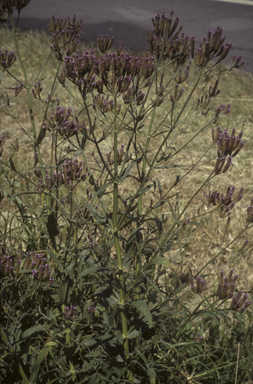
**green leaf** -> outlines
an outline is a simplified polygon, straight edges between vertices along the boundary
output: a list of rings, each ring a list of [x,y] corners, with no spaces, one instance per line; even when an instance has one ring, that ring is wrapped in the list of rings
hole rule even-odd
[[[145,230],[142,228],[137,228],[133,229],[133,230],[129,236],[128,241],[127,239],[127,244],[129,244],[134,240],[137,235],[137,234],[141,234],[141,230]]]
[[[94,266],[93,267],[87,268],[82,272],[78,275],[78,279],[80,279],[84,276],[92,274],[95,275],[98,269],[98,267]]]
[[[124,172],[123,174],[119,179],[120,181],[124,181],[126,177],[128,177],[129,174],[136,162],[135,161],[133,162],[126,167]]]
[[[123,343],[123,338],[122,334],[118,329],[116,332],[116,336],[119,343],[121,346]]]
[[[166,200],[161,200],[163,201],[160,201],[153,206],[152,205],[152,209],[155,209],[159,207],[164,205],[166,202]]]
[[[136,197],[137,197],[143,194],[153,187],[153,184],[150,184],[146,186],[140,189],[141,190],[137,193]]]
[[[93,337],[87,337],[82,340],[82,345],[85,346],[89,347],[95,344],[96,344],[96,342]]]
[[[152,262],[152,264],[159,265],[165,265],[171,267],[172,267],[172,265],[169,261],[169,260],[163,257],[159,256],[158,256],[154,258]]]
[[[16,171],[16,170],[15,166],[11,157],[10,158],[9,162],[10,160],[10,164],[11,170]]]
[[[106,313],[105,311],[103,314],[103,319],[105,324],[108,326],[110,325],[109,318],[107,314]]]
[[[33,334],[37,332],[40,332],[44,331],[43,327],[39,325],[35,325],[37,326],[34,326],[30,328],[23,332],[23,337],[25,338],[29,337]]]
[[[168,204],[169,203],[172,214],[176,222],[177,222],[178,219],[177,218],[173,208],[170,202],[168,200]]]
[[[155,384],[156,380],[156,373],[154,369],[148,366],[147,368],[147,372],[150,380],[150,384]]]
[[[95,208],[90,204],[87,202],[86,202],[82,205],[88,209],[91,215],[97,218],[101,218],[101,213]]]
[[[101,185],[101,189],[100,187],[99,190],[95,193],[93,197],[95,197],[101,195],[102,193],[103,192],[110,186],[114,183],[111,182],[109,183],[107,183],[102,186]]]
[[[24,371],[21,365],[19,363],[19,372],[22,377],[23,381],[24,379],[25,384],[30,384],[29,380],[27,378],[27,376],[26,376]]]
[[[4,332],[1,326],[0,330],[2,339],[7,347],[8,345],[9,347],[7,337]]]
[[[49,253],[52,258],[55,262],[59,268],[60,272],[63,272],[63,266],[59,260],[58,259],[56,254],[53,250],[49,250]]]
[[[64,282],[59,286],[58,293],[58,304],[64,304],[69,301],[70,291],[71,281],[68,280]]]
[[[49,342],[46,347],[41,350],[38,355],[36,363],[38,365],[42,364],[41,363],[45,358],[49,351],[53,349],[54,346],[57,346],[57,343],[53,342]]]
[[[131,303],[136,307],[136,308],[143,316],[146,320],[150,328],[152,327],[153,323],[152,316],[150,312],[146,303],[142,301],[135,301]]]
[[[132,339],[137,337],[138,335],[139,337],[139,331],[137,330],[133,330],[132,333],[131,331],[127,337],[128,339]]]
[[[160,196],[161,199],[162,197],[162,188],[160,182],[160,181],[157,177],[158,188]]]

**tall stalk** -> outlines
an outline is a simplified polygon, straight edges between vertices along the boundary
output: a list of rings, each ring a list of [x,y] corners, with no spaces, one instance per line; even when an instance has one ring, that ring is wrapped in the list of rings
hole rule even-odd
[[[119,283],[120,311],[121,321],[122,333],[124,340],[124,350],[129,354],[129,345],[127,337],[128,335],[128,331],[127,320],[125,312],[125,285],[123,271],[123,266],[122,255],[120,247],[118,229],[118,200],[119,196],[118,191],[118,160],[117,151],[118,129],[117,123],[116,100],[115,96],[114,120],[114,130],[113,134],[114,138],[114,169],[113,184],[114,182],[113,191],[113,216],[112,220],[113,228],[113,235],[116,251],[118,268],[119,278]],[[133,381],[133,375],[130,370],[128,373],[128,378]]]

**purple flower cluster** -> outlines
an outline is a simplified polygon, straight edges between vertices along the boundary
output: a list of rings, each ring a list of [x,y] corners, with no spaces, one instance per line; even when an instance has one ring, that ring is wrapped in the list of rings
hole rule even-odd
[[[80,161],[76,158],[74,160],[68,159],[62,164],[62,168],[60,172],[56,173],[52,173],[52,175],[49,175],[49,170],[45,168],[45,177],[43,178],[42,174],[41,169],[35,169],[35,174],[38,178],[36,190],[40,192],[47,190],[51,190],[58,184],[64,185],[69,188],[73,190],[78,183],[86,179],[86,167],[84,162]]]
[[[88,306],[87,311],[88,314],[91,314],[89,313],[94,314],[96,310],[96,307]]]
[[[14,52],[13,51],[9,52],[7,49],[3,51],[1,49],[0,52],[0,62],[3,69],[9,69],[15,62],[17,58]]]
[[[161,54],[163,60],[174,61],[177,66],[183,65],[187,60],[190,56],[192,49],[194,49],[195,40],[194,36],[190,37],[182,33],[179,39],[179,35],[183,28],[183,26],[178,27],[179,23],[179,19],[177,16],[172,23],[173,12],[172,10],[168,18],[165,13],[160,14],[156,14],[155,18],[151,18],[154,28],[152,32],[148,32],[147,38],[149,45],[149,49],[151,53],[155,56],[157,61],[161,58]]]
[[[11,251],[10,254],[6,255],[5,254],[0,256],[0,270],[4,275],[11,276],[18,276],[22,261],[22,268],[25,270],[31,270],[34,279],[39,281],[44,280],[49,280],[48,288],[52,284],[54,280],[51,276],[51,271],[47,259],[44,255],[40,253],[30,252],[26,252],[18,251],[16,255],[13,255]]]
[[[216,191],[213,192],[209,191],[208,195],[204,190],[204,195],[206,198],[209,205],[212,205],[220,207],[220,213],[221,217],[224,217],[229,216],[231,211],[234,207],[236,203],[242,199],[243,195],[244,187],[241,187],[237,195],[234,198],[233,195],[235,190],[235,186],[232,186],[228,187],[226,195],[220,194],[220,193]]]
[[[77,119],[69,121],[69,119],[71,115],[71,108],[68,108],[66,111],[64,107],[58,105],[55,110],[56,111],[53,111],[50,117],[46,116],[43,126],[48,130],[51,131],[52,129],[56,129],[59,134],[65,138],[68,138],[73,136],[77,133],[84,128],[84,125],[79,125],[77,121]]]
[[[74,319],[76,316],[77,310],[77,306],[70,305],[70,308],[69,306],[65,306],[65,312],[63,314],[66,320],[74,320]]]
[[[140,83],[150,78],[154,70],[153,57],[146,57],[142,56],[134,57],[127,53],[122,53],[118,56],[114,53],[106,54],[103,57],[99,58],[96,52],[92,49],[84,52],[78,50],[71,56],[66,56],[64,60],[65,66],[58,78],[59,81],[64,87],[66,78],[70,79],[73,83],[77,85],[83,98],[89,93],[95,90],[99,93],[103,93],[103,85],[114,94],[125,93],[133,82],[133,78],[136,78],[135,87],[136,94]]]
[[[13,257],[12,259],[11,255],[5,255],[1,256],[0,264],[0,268],[1,272],[5,275],[13,275]]]
[[[197,333],[196,340],[198,341],[202,341],[203,339],[203,338],[200,333]]]
[[[52,42],[51,49],[55,54],[58,60],[63,61],[64,54],[70,55],[76,51],[77,46],[80,42],[79,39],[80,35],[78,33],[82,27],[82,20],[76,22],[76,16],[73,17],[72,22],[69,17],[65,19],[57,18],[56,20],[54,16],[48,21],[48,29],[53,32],[51,40]]]
[[[220,273],[220,281],[218,287],[217,293],[219,300],[223,300],[224,299],[233,297],[234,290],[236,287],[236,283],[238,276],[239,275],[235,275],[233,276],[234,271],[232,270],[230,270],[229,276],[224,278],[224,273],[222,270]]]
[[[190,280],[191,285],[190,287],[193,292],[197,294],[201,294],[203,291],[207,289],[206,286],[206,281],[203,279],[202,279],[199,277],[196,278],[196,284],[194,284],[194,280],[193,277],[189,277],[189,282]]]
[[[248,296],[246,292],[242,297],[242,292],[239,290],[234,297],[234,291],[236,287],[236,282],[238,277],[239,276],[235,274],[233,277],[234,270],[230,270],[228,277],[224,277],[224,273],[222,270],[220,273],[220,281],[218,287],[217,293],[219,300],[229,299],[232,298],[232,300],[229,308],[233,310],[237,310],[240,313],[244,312],[251,303],[250,301],[247,301]]]
[[[15,96],[17,97],[25,86],[25,84],[21,82],[18,86],[15,87]]]
[[[248,296],[246,292],[242,297],[242,291],[238,291],[236,295],[236,296],[233,297],[230,305],[230,309],[234,310],[238,310],[239,313],[243,313],[248,308],[251,303],[250,301],[247,301]]]
[[[237,137],[235,133],[235,128],[232,129],[232,132],[230,136],[228,133],[228,129],[223,130],[222,131],[220,127],[217,127],[216,130],[212,127],[212,137],[213,141],[218,143],[217,144],[218,150],[221,156],[225,156],[230,155],[228,156],[235,157],[239,152],[245,143],[241,141],[244,132],[240,132]]]
[[[151,19],[154,27],[153,31],[148,33],[147,37],[149,45],[149,49],[159,62],[160,59],[171,61],[175,63],[177,67],[184,64],[190,56],[194,59],[195,63],[198,67],[206,67],[207,65],[212,59],[217,58],[216,65],[226,58],[232,46],[232,43],[225,43],[226,36],[222,35],[223,30],[219,27],[216,28],[212,34],[211,28],[207,32],[207,36],[204,36],[202,41],[197,49],[195,51],[195,37],[194,35],[190,37],[182,32],[180,38],[179,35],[183,28],[183,26],[178,27],[179,23],[179,18],[177,17],[172,22],[173,12],[172,10],[168,18],[165,13],[158,14],[153,18]],[[241,54],[237,57],[233,57],[230,69],[235,68],[240,68],[244,63],[244,61],[241,62]]]

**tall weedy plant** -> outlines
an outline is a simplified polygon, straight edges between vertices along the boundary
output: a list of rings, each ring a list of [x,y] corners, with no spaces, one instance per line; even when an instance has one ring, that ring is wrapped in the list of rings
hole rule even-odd
[[[252,340],[250,303],[248,294],[236,288],[237,275],[231,269],[226,278],[222,270],[219,275],[207,268],[252,225],[252,204],[248,207],[244,229],[228,242],[225,234],[217,252],[200,270],[192,271],[179,256],[196,231],[218,212],[229,224],[231,211],[242,198],[243,188],[230,186],[225,193],[203,191],[231,170],[232,160],[243,148],[242,133],[217,127],[219,119],[230,112],[230,105],[217,105],[215,99],[219,92],[219,79],[223,72],[242,66],[241,56],[235,57],[228,68],[218,66],[231,50],[231,44],[226,43],[220,27],[209,31],[197,48],[195,38],[184,34],[177,18],[173,21],[173,15],[158,14],[152,19],[154,30],[148,34],[149,51],[136,56],[128,53],[122,45],[115,51],[110,51],[114,38],[98,34],[98,49],[78,49],[82,21],[52,17],[47,26],[52,34],[50,51],[39,72],[31,75],[20,52],[17,28],[12,15],[15,9],[19,12],[31,1],[0,0],[0,20],[11,27],[16,51],[0,50],[2,82],[15,80],[16,85],[11,96],[1,89],[1,98],[5,105],[3,111],[16,121],[28,142],[29,152],[25,161],[15,159],[19,146],[18,140],[12,142],[12,149],[7,147],[5,137],[1,137],[1,262],[1,372],[4,382],[29,383],[241,383],[249,377],[252,360]],[[212,165],[210,173],[197,183],[193,194],[184,196],[183,205],[180,194],[184,194],[184,184],[209,156]],[[47,98],[43,97],[43,87],[47,80],[43,71],[52,62],[55,72]],[[210,144],[203,153],[191,153],[191,146],[203,133]],[[30,120],[28,127],[13,106],[12,98],[17,106],[22,95],[28,104],[24,107]],[[204,201],[211,208],[200,211]],[[21,69],[17,75],[14,69],[18,62]],[[213,284],[207,283],[213,275]]]

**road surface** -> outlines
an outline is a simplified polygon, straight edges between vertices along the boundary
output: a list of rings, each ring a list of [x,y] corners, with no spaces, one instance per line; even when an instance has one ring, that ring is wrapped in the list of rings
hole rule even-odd
[[[151,30],[153,26],[150,19],[157,13],[165,11],[167,15],[174,9],[174,16],[180,17],[180,23],[184,26],[183,31],[189,35],[195,35],[197,41],[201,41],[209,28],[214,29],[218,26],[222,27],[227,38],[226,41],[232,43],[232,49],[229,55],[230,60],[233,55],[242,54],[247,64],[241,69],[253,73],[253,0],[137,0],[39,0],[32,0],[28,6],[23,9],[19,26],[23,30],[32,29],[47,30],[47,21],[51,16],[62,17],[77,15],[77,19],[83,18],[83,27],[81,33],[81,39],[85,41],[96,41],[97,34],[108,34],[115,37],[114,44],[116,48],[121,41],[128,48],[135,51],[146,50],[148,46],[146,39],[146,30]]]

